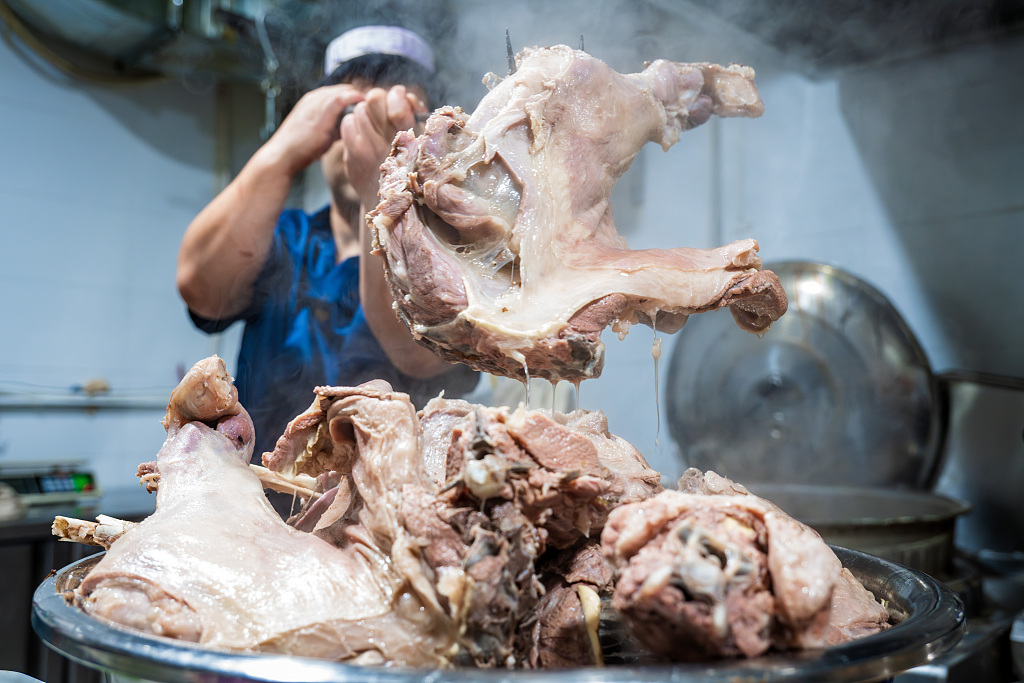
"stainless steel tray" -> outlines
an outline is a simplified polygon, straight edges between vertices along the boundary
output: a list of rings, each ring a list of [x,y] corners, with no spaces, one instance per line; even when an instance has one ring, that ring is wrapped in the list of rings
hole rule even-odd
[[[46,645],[77,662],[123,676],[170,683],[224,683],[242,681],[315,683],[485,681],[548,683],[614,681],[660,681],[676,683],[770,681],[843,682],[883,680],[931,660],[954,646],[963,635],[964,614],[961,600],[943,584],[925,574],[867,554],[835,547],[839,559],[890,611],[897,624],[884,632],[821,651],[774,655],[753,659],[653,667],[624,665],[566,670],[519,671],[464,669],[433,671],[358,666],[299,657],[216,651],[172,640],[140,634],[93,618],[66,602],[63,593],[75,589],[100,556],[96,555],[73,564],[47,579],[34,592],[32,625]]]

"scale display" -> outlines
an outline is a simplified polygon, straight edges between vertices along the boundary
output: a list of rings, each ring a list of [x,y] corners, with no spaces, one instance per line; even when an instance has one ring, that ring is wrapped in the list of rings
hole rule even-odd
[[[62,502],[94,497],[100,494],[97,482],[93,474],[83,469],[72,467],[40,467],[34,469],[23,467],[5,467],[0,470],[0,482],[11,487],[26,504],[32,505]]]

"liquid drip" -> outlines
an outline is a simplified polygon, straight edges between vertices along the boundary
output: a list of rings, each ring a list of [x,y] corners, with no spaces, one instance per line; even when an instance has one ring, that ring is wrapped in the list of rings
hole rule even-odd
[[[654,396],[656,411],[656,418],[657,422],[655,444],[656,450],[660,445],[660,406],[659,397],[660,393],[659,388],[659,363],[663,338],[658,337],[656,325],[657,310],[652,316],[653,343],[652,344],[652,357],[654,361]]]
[[[531,406],[531,383],[530,379],[529,370],[527,365],[524,361],[523,365],[525,376],[525,382],[524,382],[526,393],[526,409],[529,410]]]
[[[575,411],[580,411],[580,388],[581,380],[576,380],[574,384],[575,384]]]
[[[550,380],[551,390],[551,406],[550,404],[551,414],[552,418],[554,418],[556,410],[557,380]]]

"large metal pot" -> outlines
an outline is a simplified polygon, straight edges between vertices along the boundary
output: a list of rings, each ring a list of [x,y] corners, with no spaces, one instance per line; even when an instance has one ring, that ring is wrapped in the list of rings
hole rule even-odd
[[[939,378],[948,395],[949,411],[946,445],[935,490],[973,503],[973,512],[958,522],[958,544],[967,550],[1018,557],[1024,562],[1024,407],[1024,380],[976,373],[957,371],[941,374]]]
[[[970,511],[971,506],[965,502],[926,492],[875,488],[781,484],[759,484],[750,486],[751,491],[775,503],[789,514],[812,527],[829,543],[858,550],[896,562],[940,578],[950,577],[953,573],[955,527],[958,519]]]
[[[712,470],[743,483],[764,482],[925,489],[933,482],[943,431],[938,382],[918,341],[896,310],[882,294],[862,280],[835,267],[817,263],[789,262],[765,265],[777,274],[789,297],[789,310],[762,338],[739,331],[727,312],[715,312],[692,316],[675,341],[666,383],[666,401],[670,430],[686,465]]]
[[[948,398],[949,416],[943,457],[935,490],[968,501],[973,507],[972,512],[958,520],[956,531],[957,546],[967,552],[985,574],[985,592],[992,602],[1008,610],[1024,610],[1024,438],[1024,380],[1013,378],[961,371],[942,373],[939,378]]]
[[[743,681],[831,682],[878,681],[930,661],[952,648],[962,638],[964,619],[963,603],[949,588],[927,575],[859,552],[834,547],[839,560],[888,608],[896,625],[877,634],[820,651],[781,654],[753,659],[655,667],[625,664],[598,668],[529,671],[462,669],[431,671],[359,666],[306,658],[214,651],[179,641],[143,635],[94,619],[67,602],[63,595],[77,587],[99,556],[70,565],[41,584],[34,594],[32,624],[46,645],[82,663],[105,670],[116,680],[123,677],[172,683],[236,683],[246,681],[345,683],[381,683],[461,682],[566,683],[648,681],[682,683],[719,683]]]

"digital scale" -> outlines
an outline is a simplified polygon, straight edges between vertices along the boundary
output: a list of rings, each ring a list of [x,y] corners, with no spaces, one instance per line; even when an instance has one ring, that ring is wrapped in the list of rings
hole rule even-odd
[[[38,461],[6,462],[0,461],[0,482],[11,487],[26,506],[39,506],[55,504],[71,503],[86,499],[98,498],[101,493],[94,474],[85,467],[83,461],[56,461],[42,462]]]

